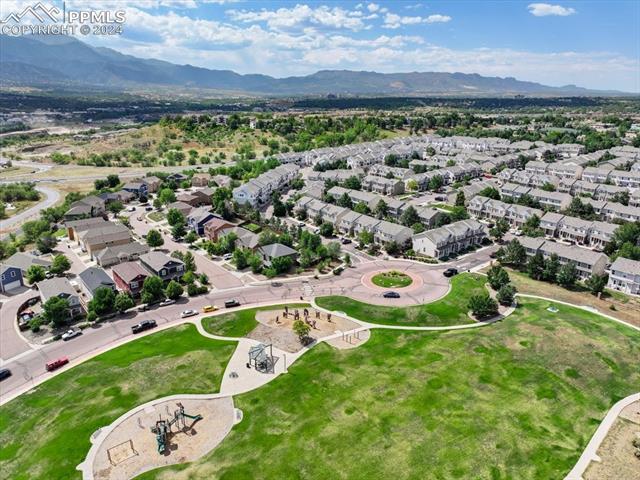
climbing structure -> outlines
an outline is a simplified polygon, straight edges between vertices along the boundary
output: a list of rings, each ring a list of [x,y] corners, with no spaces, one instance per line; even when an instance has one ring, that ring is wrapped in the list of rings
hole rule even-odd
[[[168,444],[170,435],[172,434],[172,427],[174,423],[179,430],[183,430],[187,428],[186,422],[186,418],[193,420],[192,425],[196,422],[202,419],[202,415],[192,415],[185,413],[183,403],[177,403],[178,409],[174,411],[173,419],[169,420],[165,420],[160,417],[155,426],[150,429],[156,436],[157,446],[157,450],[160,455],[165,454]]]

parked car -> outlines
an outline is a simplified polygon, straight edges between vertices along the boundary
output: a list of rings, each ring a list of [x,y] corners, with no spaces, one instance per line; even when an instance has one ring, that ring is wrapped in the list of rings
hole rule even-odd
[[[158,325],[157,324],[155,320],[150,319],[148,320],[144,320],[135,325],[131,326],[132,332],[134,334],[142,332],[149,329],[154,328]]]
[[[72,339],[78,336],[82,335],[82,331],[78,328],[72,328],[64,333],[61,338],[63,339],[61,340],[67,341]]]
[[[138,306],[137,310],[138,312],[142,312],[146,311],[150,309],[150,305],[146,304],[141,304],[143,305]]]
[[[11,370],[10,370],[6,368],[2,368],[4,369],[0,369],[0,381],[10,377],[12,374]]]
[[[516,230],[514,233],[514,235],[518,237],[523,236],[523,232],[520,230]]]
[[[446,201],[446,197],[442,196],[435,196],[435,200],[438,201]]]
[[[305,223],[303,222],[299,222],[298,225],[299,228],[301,228],[305,227]]]
[[[400,298],[400,294],[397,292],[391,291],[387,291],[389,292],[384,292],[383,295],[384,298]]]
[[[45,367],[47,371],[52,371],[57,369],[69,363],[69,359],[66,357],[62,357],[60,358],[50,362],[46,363]]]
[[[218,308],[217,306],[213,305],[207,305],[203,307],[202,306],[202,311],[205,313],[213,312],[217,310]]]
[[[127,208],[127,211],[129,212],[133,212],[137,209],[136,208],[135,206],[131,206]]]
[[[450,277],[454,276],[458,274],[458,270],[455,268],[447,268],[443,273],[444,276],[446,277]]]
[[[227,253],[222,256],[223,260],[227,261],[232,259],[233,255],[231,253]]]
[[[172,299],[166,299],[159,303],[160,308],[161,307],[171,305],[176,303],[176,301]]]
[[[151,206],[146,206],[145,209],[145,211],[152,211],[153,209],[153,207]]]
[[[494,251],[492,252],[491,252],[489,256],[493,259],[497,258],[497,253],[498,252]]]
[[[351,244],[352,242],[352,240],[348,238],[343,238],[341,241],[342,244],[344,245]]]
[[[225,302],[225,308],[230,308],[240,306],[240,302],[234,299],[226,301]]]
[[[197,315],[198,313],[197,311],[192,309],[190,309],[183,311],[181,314],[181,318],[186,318],[188,317]]]

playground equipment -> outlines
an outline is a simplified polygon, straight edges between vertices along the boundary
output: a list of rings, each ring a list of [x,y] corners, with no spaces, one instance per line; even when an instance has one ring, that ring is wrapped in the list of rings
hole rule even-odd
[[[177,428],[183,430],[187,428],[186,422],[186,418],[192,419],[194,423],[203,418],[201,415],[190,415],[185,413],[183,403],[177,402],[178,409],[174,411],[174,415],[172,420],[165,420],[160,417],[155,426],[150,429],[156,435],[157,447],[158,453],[162,455],[165,453],[169,440],[169,438],[172,433],[172,426],[175,424]]]
[[[258,371],[265,373],[272,373],[275,363],[271,344],[258,344],[258,345],[250,347],[249,352],[249,361],[248,366],[253,366]]]

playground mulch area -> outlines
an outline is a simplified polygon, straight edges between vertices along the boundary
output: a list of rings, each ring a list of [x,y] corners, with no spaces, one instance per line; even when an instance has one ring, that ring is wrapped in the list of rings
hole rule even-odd
[[[196,421],[185,417],[185,423],[173,424],[165,454],[158,453],[156,436],[151,430],[159,419],[170,420],[174,418],[174,412],[178,407],[175,400],[164,402],[148,407],[120,423],[107,437],[98,451],[93,466],[94,479],[99,480],[127,480],[147,471],[164,466],[193,461],[203,456],[217,446],[232,429],[234,422],[234,409],[232,397],[199,400],[189,399],[181,400],[186,414],[193,415],[201,415],[202,419]]]
[[[311,328],[309,335],[317,340],[340,331],[347,331],[359,327],[356,323],[345,318],[332,315],[330,321],[327,314],[309,307],[289,308],[289,314],[285,317],[283,308],[257,311],[255,315],[258,325],[247,337],[265,343],[269,343],[282,350],[293,353],[298,351],[303,347],[298,338],[293,332],[293,325],[295,312],[297,309],[300,319],[304,320],[304,308],[309,312],[308,318]]]

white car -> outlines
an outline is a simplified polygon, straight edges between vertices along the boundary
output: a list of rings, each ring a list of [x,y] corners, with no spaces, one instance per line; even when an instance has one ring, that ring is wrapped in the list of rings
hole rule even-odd
[[[194,316],[198,314],[199,313],[195,310],[189,309],[187,310],[186,310],[181,313],[181,317],[184,318]]]
[[[76,328],[75,329],[71,329],[66,332],[61,336],[62,340],[67,341],[72,339],[82,334],[82,330]]]
[[[128,213],[129,212],[133,212],[136,211],[136,207],[135,206],[131,206],[127,208]]]
[[[176,303],[176,301],[172,299],[166,299],[159,303],[160,308],[161,307],[171,305]]]
[[[223,258],[223,260],[227,261],[232,259],[233,257],[234,256],[230,253],[226,253],[228,254],[224,254],[222,258]]]

